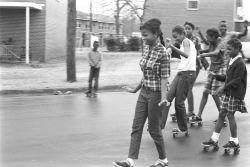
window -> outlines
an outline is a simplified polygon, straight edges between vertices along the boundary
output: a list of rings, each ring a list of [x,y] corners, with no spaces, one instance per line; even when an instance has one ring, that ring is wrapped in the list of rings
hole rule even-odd
[[[187,0],[187,10],[198,10],[199,8],[199,0]]]

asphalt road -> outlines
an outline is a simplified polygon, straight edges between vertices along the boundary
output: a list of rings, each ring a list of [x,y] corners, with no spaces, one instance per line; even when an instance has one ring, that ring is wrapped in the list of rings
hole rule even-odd
[[[135,106],[138,94],[132,94],[124,92],[101,92],[97,98],[87,98],[83,94],[36,96],[6,96],[1,98],[1,167],[108,167],[112,166],[112,161],[117,160],[123,160],[127,155],[129,145],[131,128]],[[194,127],[190,128],[191,135],[187,137],[178,136],[177,138],[173,138],[171,131],[177,125],[169,119],[168,120],[164,134],[166,148],[169,161],[169,166],[178,167],[201,167],[216,166],[225,167],[245,167],[250,166],[250,114],[245,114],[237,113],[238,133],[241,147],[241,151],[239,155],[233,155],[225,156],[222,148],[217,152],[203,152],[200,143],[210,137],[214,126],[213,122],[216,118],[218,114],[211,96],[204,111],[204,122],[202,127]],[[139,160],[136,163],[136,167],[147,167],[158,158],[155,146],[145,127],[142,141]],[[200,100],[203,86],[194,87],[195,101],[195,108],[197,111]],[[229,127],[222,129],[221,139],[219,145],[221,146],[227,142],[230,136]],[[248,88],[246,99],[248,110],[250,107],[250,90]],[[170,113],[175,110],[172,106]]]

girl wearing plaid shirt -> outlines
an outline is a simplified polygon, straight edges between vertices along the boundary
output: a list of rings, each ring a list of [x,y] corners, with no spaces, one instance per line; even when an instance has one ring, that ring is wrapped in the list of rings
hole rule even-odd
[[[168,79],[170,76],[170,56],[164,46],[163,37],[160,27],[161,22],[157,19],[151,19],[143,24],[140,28],[143,40],[146,45],[145,49],[139,64],[143,73],[143,78],[141,82],[141,86],[138,86],[137,89],[141,87],[141,91],[138,98],[136,106],[132,129],[128,158],[124,161],[113,162],[114,166],[119,167],[130,167],[134,166],[134,160],[138,158],[142,135],[145,122],[148,117],[148,130],[155,143],[159,155],[159,159],[150,167],[164,167],[168,165],[168,161],[166,155],[163,136],[161,130],[160,126],[161,118],[161,112],[164,106],[160,106],[159,103],[162,103],[166,101],[166,95],[168,84]],[[162,41],[159,44],[159,38]]]
[[[217,123],[216,123],[214,131],[209,141],[203,143],[203,145],[214,145],[218,146],[218,142],[221,130],[223,126],[223,122],[226,116],[229,121],[231,136],[228,143],[223,146],[225,148],[239,148],[239,141],[237,137],[237,129],[235,117],[234,115],[236,111],[244,113],[248,112],[245,106],[244,98],[246,93],[247,81],[247,72],[245,64],[240,53],[242,46],[238,39],[232,39],[227,42],[226,50],[226,54],[230,56],[231,58],[229,62],[227,70],[225,75],[217,75],[214,73],[211,74],[218,80],[225,81],[225,85],[221,87],[217,90],[216,94],[222,94],[221,109],[219,114]]]

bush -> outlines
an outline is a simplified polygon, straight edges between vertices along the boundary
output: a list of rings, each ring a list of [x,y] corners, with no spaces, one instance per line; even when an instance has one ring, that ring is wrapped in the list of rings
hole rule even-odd
[[[141,43],[141,39],[137,37],[131,37],[126,44],[122,38],[116,38],[110,37],[112,38],[106,38],[105,41],[107,48],[108,51],[139,51]]]
[[[139,51],[141,44],[141,39],[137,37],[131,37],[128,41],[129,50],[134,51]]]
[[[117,43],[115,39],[113,38],[109,38],[105,39],[105,42],[107,46],[108,51],[115,51],[116,49],[117,44],[115,43]]]

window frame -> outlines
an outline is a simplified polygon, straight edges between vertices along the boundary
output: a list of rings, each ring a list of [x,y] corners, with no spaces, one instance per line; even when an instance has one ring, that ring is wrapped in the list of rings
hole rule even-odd
[[[195,11],[199,10],[199,4],[200,6],[199,2],[200,4],[199,0],[187,0],[187,2],[186,6],[187,10]],[[191,8],[189,7],[190,1],[196,1],[197,3],[197,8]]]

